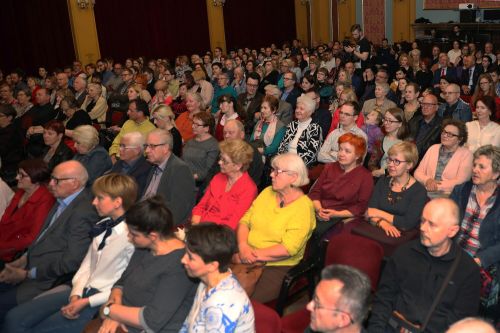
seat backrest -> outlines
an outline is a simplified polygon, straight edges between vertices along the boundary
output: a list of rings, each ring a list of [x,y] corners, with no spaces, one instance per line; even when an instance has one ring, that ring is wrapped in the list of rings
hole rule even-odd
[[[272,333],[281,332],[281,320],[278,314],[272,309],[256,301],[252,300],[251,302],[253,307],[255,318],[255,327],[256,333]]]
[[[383,256],[383,249],[380,244],[367,238],[349,234],[340,234],[331,238],[328,245],[325,261],[325,266],[333,264],[339,264],[348,265],[358,269],[365,273],[370,278],[373,292],[375,291],[378,284]]]

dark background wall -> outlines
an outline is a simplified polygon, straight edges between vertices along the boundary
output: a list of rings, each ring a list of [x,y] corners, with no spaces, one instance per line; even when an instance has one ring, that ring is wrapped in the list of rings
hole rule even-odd
[[[123,61],[129,57],[144,56],[148,58],[166,57],[172,60],[178,54],[205,53],[210,47],[206,2],[202,0],[144,0],[140,2],[133,0],[97,0],[94,10],[101,54],[102,57],[112,57],[116,60]],[[7,73],[17,67],[23,68],[28,74],[36,74],[38,66],[44,66],[50,71],[71,63],[75,58],[75,54],[66,0],[2,0],[0,14],[0,32],[3,44],[0,53],[0,69]],[[227,49],[244,46],[255,47],[266,46],[276,42],[279,47],[283,41],[291,41],[296,36],[294,0],[271,1],[267,0],[227,0],[224,10],[224,21]]]
[[[4,72],[12,70],[17,67],[24,69],[29,74],[37,73],[37,66],[43,66],[52,71],[55,67],[70,64],[75,57],[74,48],[66,0],[52,0],[48,1],[32,0],[2,0],[0,4],[0,34],[2,42],[0,54],[0,67]]]

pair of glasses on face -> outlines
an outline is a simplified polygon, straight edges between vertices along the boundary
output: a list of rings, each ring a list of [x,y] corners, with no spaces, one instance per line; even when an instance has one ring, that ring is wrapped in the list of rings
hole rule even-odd
[[[51,181],[55,181],[53,182],[57,185],[61,184],[60,183],[60,182],[68,180],[77,179],[73,177],[59,178],[52,175],[50,177]]]
[[[272,167],[274,168],[271,168],[271,174],[274,174],[278,176],[279,175],[285,173],[294,173],[294,171],[282,169],[276,168]]]
[[[387,164],[395,164],[393,165],[398,166],[402,163],[406,163],[409,161],[397,160],[399,159],[388,158],[387,160]]]
[[[441,133],[442,136],[450,138],[450,137],[454,137],[458,138],[459,136],[459,135],[446,131],[447,130],[442,130]]]
[[[386,118],[384,118],[383,121],[385,123],[392,123],[390,124],[395,123],[399,123],[401,122],[397,120],[393,120]]]
[[[320,309],[337,313],[339,313],[347,315],[350,321],[350,324],[354,324],[354,320],[352,318],[351,314],[345,311],[339,309],[331,308],[326,307],[320,304],[319,300],[315,294],[312,300],[314,310],[320,310]]]
[[[166,145],[166,143],[162,143],[158,144],[144,144],[143,146],[144,150],[148,148],[153,149],[154,149],[160,146]]]

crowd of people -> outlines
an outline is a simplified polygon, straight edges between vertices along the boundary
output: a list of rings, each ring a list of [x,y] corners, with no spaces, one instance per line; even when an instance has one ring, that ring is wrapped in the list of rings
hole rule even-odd
[[[500,49],[493,53],[493,43],[481,45],[454,40],[447,51],[436,46],[426,55],[417,42],[372,45],[357,24],[351,28],[352,39],[305,47],[300,41],[256,49],[242,48],[223,53],[221,47],[203,54],[181,55],[171,62],[166,59],[127,58],[123,63],[108,57],[83,66],[79,61],[52,72],[41,66],[36,75],[26,75],[20,68],[0,75],[0,332],[203,332],[254,332],[254,315],[251,302],[269,303],[278,297],[284,276],[305,258],[309,241],[353,232],[383,245],[387,262],[367,323],[369,284],[362,272],[343,266],[326,268],[308,309],[312,312],[311,330],[324,331],[332,324],[315,312],[323,310],[318,294],[331,287],[340,299],[359,296],[357,307],[336,300],[343,326],[375,333],[423,326],[430,332],[442,332],[461,319],[479,314],[493,321],[499,321],[500,261],[500,80]],[[442,286],[445,276],[451,287]]]

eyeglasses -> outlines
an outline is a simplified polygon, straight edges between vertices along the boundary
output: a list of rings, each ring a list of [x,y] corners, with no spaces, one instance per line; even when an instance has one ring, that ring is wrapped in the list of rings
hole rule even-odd
[[[274,174],[278,176],[279,175],[285,173],[295,173],[294,171],[282,169],[274,168],[275,167],[271,168],[271,174]]]
[[[60,185],[58,184],[62,181],[75,179],[77,178],[72,177],[62,178],[58,178],[52,175],[51,174],[50,179],[53,180],[56,185]]]
[[[437,103],[420,103],[421,107],[432,107],[437,105]]]
[[[132,146],[127,146],[123,144],[120,144],[119,147],[119,149],[124,149],[122,150],[131,149],[135,149],[140,147]]]
[[[459,94],[461,92],[443,92],[443,96],[444,95]]]
[[[348,117],[353,116],[354,116],[354,114],[350,114],[345,112],[340,111],[342,112],[339,112],[339,115]]]
[[[395,165],[395,166],[399,166],[402,163],[406,163],[409,161],[404,161],[396,159],[388,158],[387,160],[387,164],[391,164],[391,163]]]
[[[160,146],[166,145],[166,143],[162,143],[158,144],[144,144],[143,147],[144,149],[151,148],[149,149],[154,149]]]
[[[350,313],[349,313],[345,311],[333,308],[324,307],[324,306],[320,304],[319,300],[315,294],[313,298],[311,301],[312,301],[314,310],[318,310],[321,309],[334,312],[341,313],[347,315],[350,321],[350,324],[354,324],[354,321]]]
[[[247,87],[251,87],[256,88],[258,87],[258,84],[248,84],[247,82]]]
[[[442,130],[441,133],[442,136],[447,137],[457,137],[458,139],[459,135],[449,132],[445,130]]]
[[[204,127],[208,125],[195,123],[193,121],[192,126],[195,127]]]
[[[383,122],[388,123],[399,123],[402,121],[387,119],[389,118],[385,118],[384,117]]]

